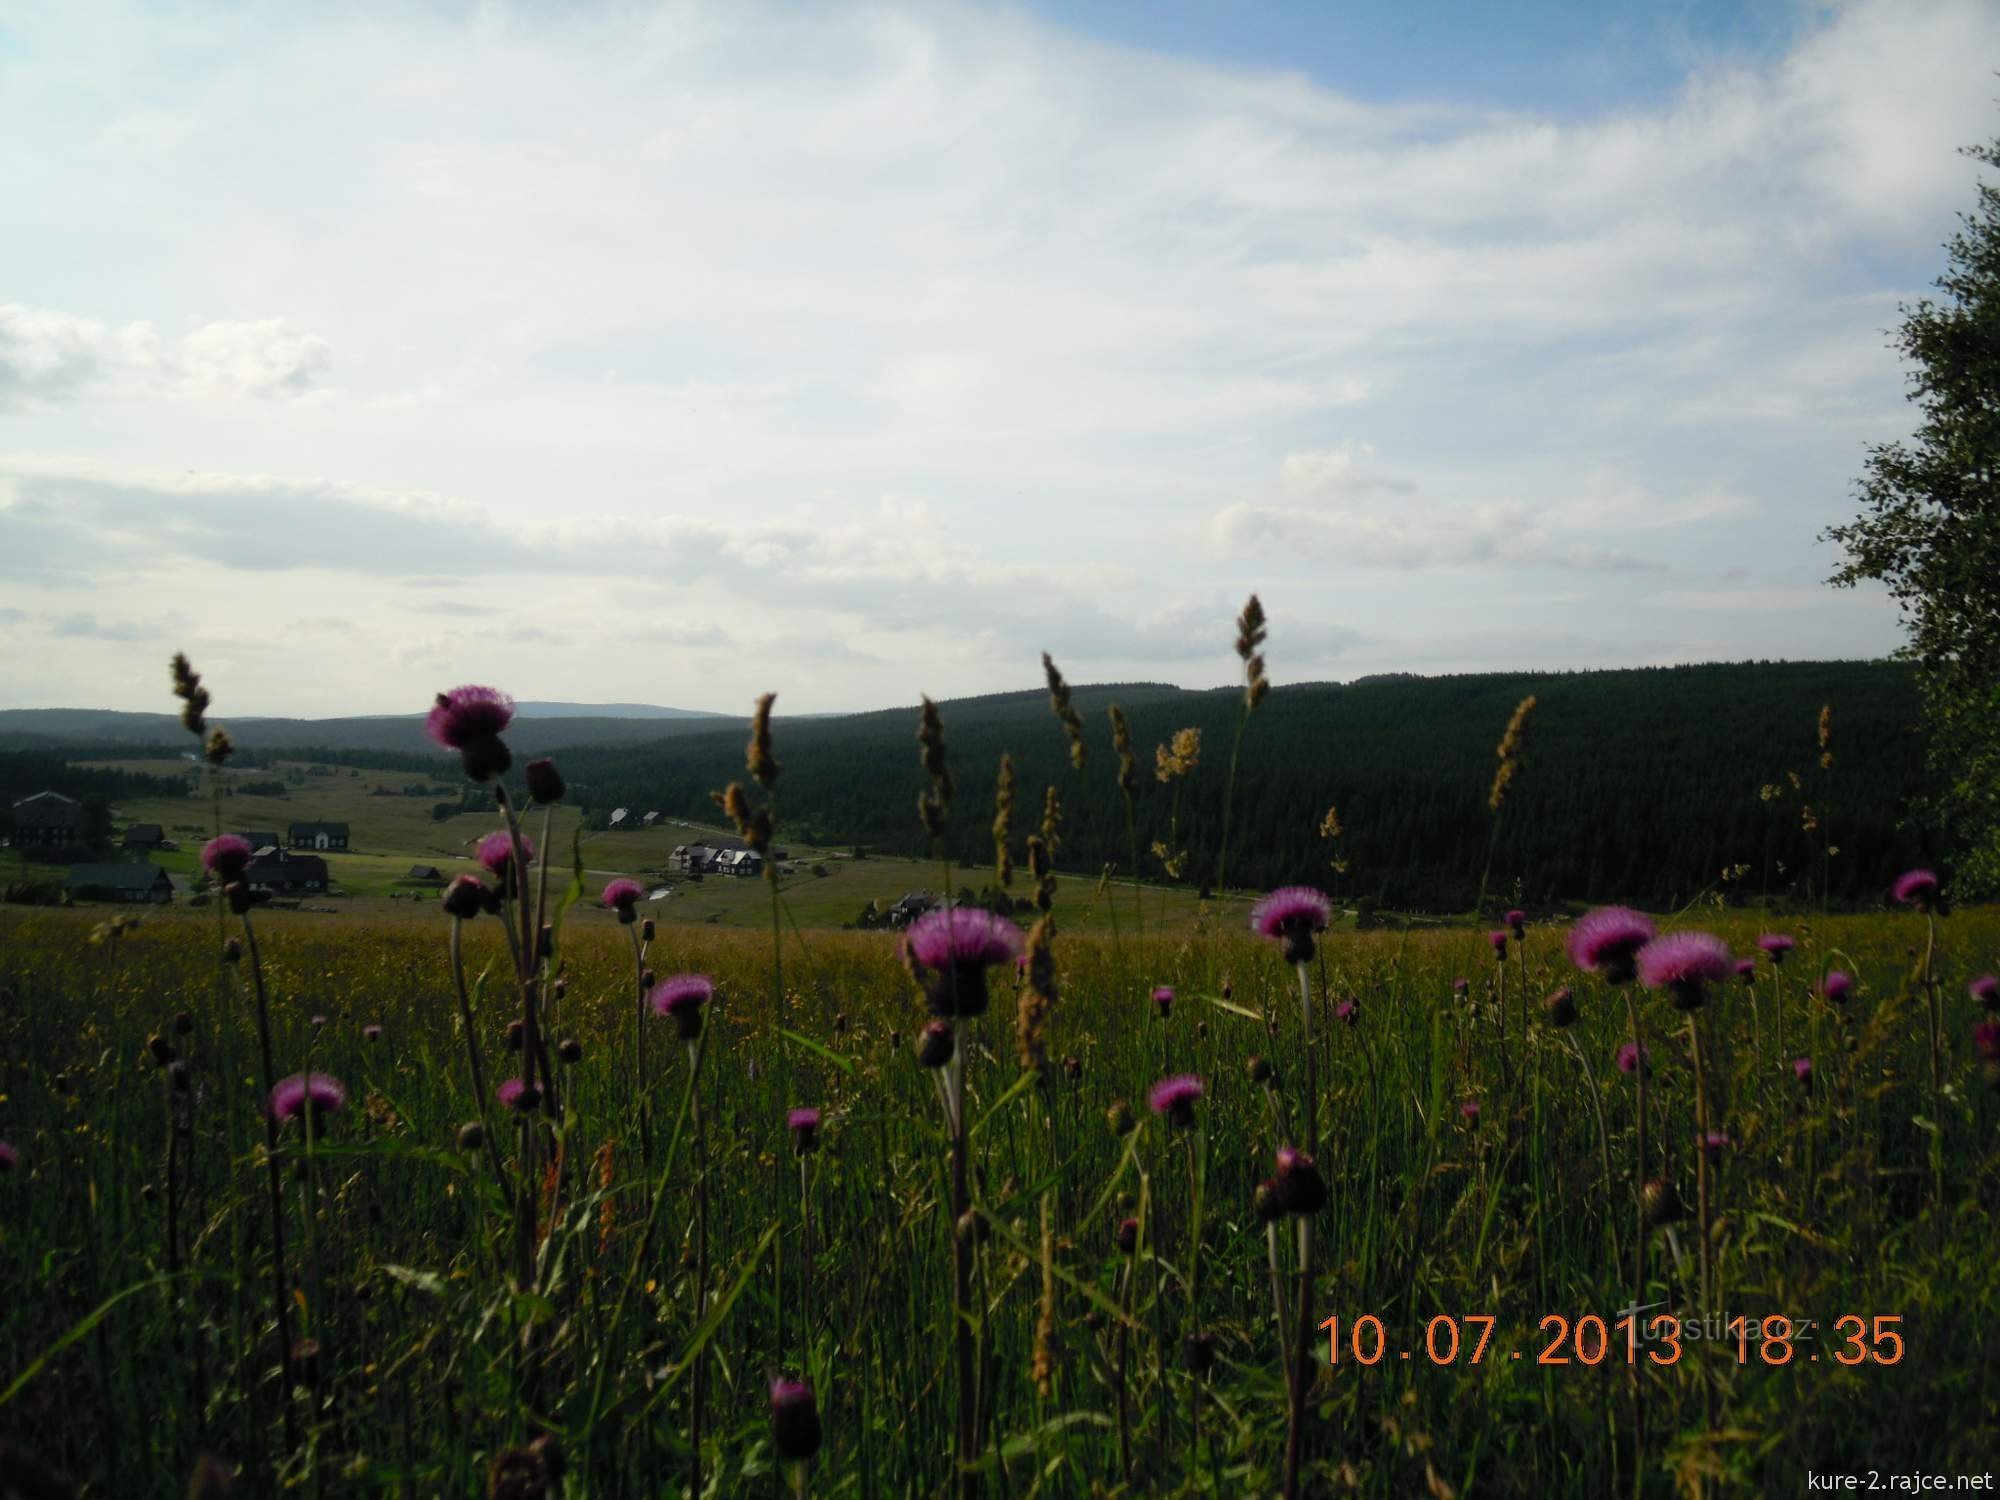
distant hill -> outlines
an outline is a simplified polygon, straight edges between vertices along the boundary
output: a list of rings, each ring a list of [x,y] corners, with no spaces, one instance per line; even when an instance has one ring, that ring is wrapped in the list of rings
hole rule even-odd
[[[1464,909],[1488,874],[1489,892],[1534,902],[1614,898],[1676,906],[1743,866],[1735,887],[1757,894],[1816,894],[1824,871],[1837,900],[1874,901],[1896,873],[1928,853],[1904,812],[1923,780],[1911,669],[1893,661],[1717,664],[1595,672],[1483,674],[1286,685],[1270,694],[1243,734],[1227,871],[1232,888],[1307,881],[1396,908]],[[1039,823],[1045,786],[1057,787],[1064,813],[1060,868],[1093,873],[1108,864],[1157,875],[1154,840],[1188,851],[1191,883],[1214,881],[1231,742],[1241,718],[1241,691],[1133,683],[1076,687],[1090,758],[1078,773],[1042,688],[939,702],[957,788],[947,852],[989,866],[994,777],[1003,751],[1017,764],[1016,843]],[[528,703],[507,736],[518,758],[554,752],[577,800],[598,820],[615,805],[654,807],[671,817],[713,818],[709,793],[743,777],[744,718],[633,706]],[[781,719],[776,736],[780,837],[919,855],[928,852],[914,809],[921,788],[914,697],[908,705],[863,713]],[[248,764],[289,756],[438,773],[448,759],[424,738],[418,716],[321,720],[225,719]],[[68,746],[101,758],[140,744],[193,748],[173,716],[72,710],[0,711],[0,749]],[[1487,806],[1497,739],[1518,701],[1537,696],[1520,777],[1497,825]],[[1131,840],[1104,711],[1117,701],[1129,716],[1139,768]],[[1156,782],[1153,749],[1185,726],[1202,731],[1201,767],[1175,789]],[[1822,705],[1833,707],[1833,768],[1822,771],[1815,727]],[[1345,831],[1337,849],[1318,836],[1327,807],[1337,804]],[[1826,830],[1839,853],[1825,861]]]

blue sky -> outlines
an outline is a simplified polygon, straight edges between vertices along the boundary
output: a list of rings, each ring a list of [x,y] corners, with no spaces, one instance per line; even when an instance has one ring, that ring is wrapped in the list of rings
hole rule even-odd
[[[405,712],[455,681],[492,680],[522,696],[734,708],[767,686],[801,712],[1034,685],[1043,648],[1076,680],[1229,681],[1231,617],[1253,588],[1269,606],[1274,678],[1882,654],[1898,642],[1896,612],[1878,592],[1832,593],[1823,528],[1847,516],[1866,445],[1909,430],[1902,374],[1884,341],[1899,302],[1924,293],[1977,176],[1955,148],[1994,133],[2000,10],[1979,0],[1859,0],[1835,6],[1337,6],[634,3],[270,6],[72,0],[10,9],[0,41],[0,190],[13,232],[0,237],[0,705],[158,706],[163,659],[184,647],[237,713]]]

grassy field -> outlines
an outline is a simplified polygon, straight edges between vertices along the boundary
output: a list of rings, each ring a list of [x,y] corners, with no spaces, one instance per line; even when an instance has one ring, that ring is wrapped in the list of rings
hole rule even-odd
[[[1968,1471],[1990,1461],[1996,1406],[1996,1100],[1972,1051],[1966,981],[2000,950],[2000,919],[1964,912],[1940,923],[1941,1089],[1930,1089],[1917,914],[1787,921],[1800,951],[1699,1011],[1711,1122],[1730,1138],[1711,1165],[1712,1285],[1701,1290],[1692,1031],[1661,994],[1638,999],[1650,1057],[1645,1175],[1674,1184],[1686,1209],[1649,1227],[1643,1287],[1634,1292],[1636,1083],[1613,1063],[1629,1025],[1621,993],[1570,969],[1558,925],[1537,923],[1498,965],[1479,932],[1331,934],[1308,971],[1318,1014],[1309,1049],[1293,974],[1235,919],[1135,939],[1129,891],[1118,936],[1069,932],[1089,885],[1059,891],[1046,1071],[1021,1068],[1010,979],[964,1036],[973,1212],[967,1328],[982,1492],[997,1495],[1275,1494],[1281,1485],[1288,1412],[1270,1256],[1291,1299],[1292,1220],[1269,1244],[1251,1201],[1279,1143],[1310,1144],[1328,1183],[1304,1321],[1341,1318],[1341,1362],[1313,1331],[1304,1430],[1304,1493],[1567,1495],[1796,1492],[1813,1471]],[[699,1060],[649,1017],[643,1093],[629,930],[596,913],[561,936],[563,989],[544,1019],[582,1055],[560,1066],[561,1130],[513,1126],[472,1089],[443,916],[257,915],[261,968],[215,957],[240,924],[212,907],[109,931],[110,910],[0,910],[0,1133],[20,1159],[0,1180],[0,1276],[24,1294],[0,1302],[0,1433],[92,1495],[178,1495],[201,1453],[243,1470],[242,1490],[415,1496],[544,1493],[496,1485],[494,1467],[547,1479],[538,1433],[566,1457],[551,1494],[661,1496],[699,1482],[707,1495],[932,1495],[951,1490],[955,1417],[951,1148],[931,1076],[910,1054],[925,1008],[885,935],[786,928],[778,979],[754,881],[722,924],[663,925],[648,965],[713,973],[718,986]],[[1658,1342],[1587,1365],[1594,1314],[1609,1324],[1636,1299],[1653,1315],[1819,1319],[1819,1333],[1776,1364],[1777,1343],[1688,1338],[1671,1365]],[[266,987],[275,1074],[324,1069],[346,1082],[348,1102],[310,1142],[288,1125],[275,1177],[264,1174],[255,977]],[[497,921],[465,927],[472,1027],[489,1075],[520,1066],[505,1027],[521,1011]],[[775,1454],[766,1386],[779,1370],[812,1380],[825,1444],[806,1467]],[[1207,1081],[1190,1131],[1147,1113],[1147,1087],[1182,1070]],[[784,1114],[802,1102],[824,1110],[823,1150],[796,1158]],[[271,1288],[281,1267],[290,1335],[313,1344],[283,1379]],[[1570,983],[1582,1014],[1567,1030],[1541,1019],[1540,996]],[[523,1178],[535,1184],[532,1270],[517,1260]],[[1838,1006],[1816,994],[1826,965],[1855,972],[1860,989]],[[1379,1317],[1387,1356],[1358,1363],[1353,1325]],[[460,1148],[459,1126],[485,1115],[499,1151]],[[169,1042],[190,1086],[177,1094],[148,1045]],[[1713,928],[1746,953],[1757,927],[1714,913]],[[1126,1215],[1146,1224],[1134,1255],[1114,1238]],[[1146,997],[1161,982],[1180,992],[1164,1022]],[[1121,1137],[1105,1113],[1124,1100],[1140,1123]],[[1245,1073],[1256,1053],[1277,1063],[1269,1090]],[[1540,1363],[1561,1317],[1568,1364]],[[1495,1319],[1483,1360],[1471,1361],[1480,1316]],[[1860,1346],[1833,1324],[1863,1318]]]

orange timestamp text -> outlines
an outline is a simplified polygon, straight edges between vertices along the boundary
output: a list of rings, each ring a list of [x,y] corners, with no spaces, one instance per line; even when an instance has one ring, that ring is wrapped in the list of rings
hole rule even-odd
[[[1435,1365],[1480,1364],[1500,1357],[1537,1364],[1599,1366],[1607,1361],[1672,1366],[1681,1359],[1687,1344],[1702,1342],[1709,1321],[1637,1308],[1608,1319],[1592,1313],[1572,1319],[1552,1312],[1539,1320],[1539,1337],[1521,1348],[1492,1348],[1496,1316],[1440,1314],[1429,1319],[1408,1348],[1393,1349],[1382,1319],[1369,1313],[1345,1322],[1338,1314],[1322,1321],[1330,1364],[1366,1367],[1424,1359]],[[1778,1367],[1795,1362],[1822,1363],[1816,1321],[1774,1314],[1756,1319],[1741,1314],[1721,1321],[1719,1338],[1710,1330],[1705,1341],[1732,1346],[1739,1364]],[[1837,1365],[1898,1364],[1906,1353],[1898,1315],[1846,1314],[1832,1321],[1836,1338],[1823,1360]]]

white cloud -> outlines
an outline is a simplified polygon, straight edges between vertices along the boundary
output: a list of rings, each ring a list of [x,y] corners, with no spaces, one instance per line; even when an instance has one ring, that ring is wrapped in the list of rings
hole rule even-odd
[[[0,304],[0,412],[11,406],[78,399],[85,396],[270,396],[303,394],[331,366],[331,351],[327,342],[278,318],[249,323],[210,322],[177,341],[163,341],[149,322],[117,326],[64,313]]]

